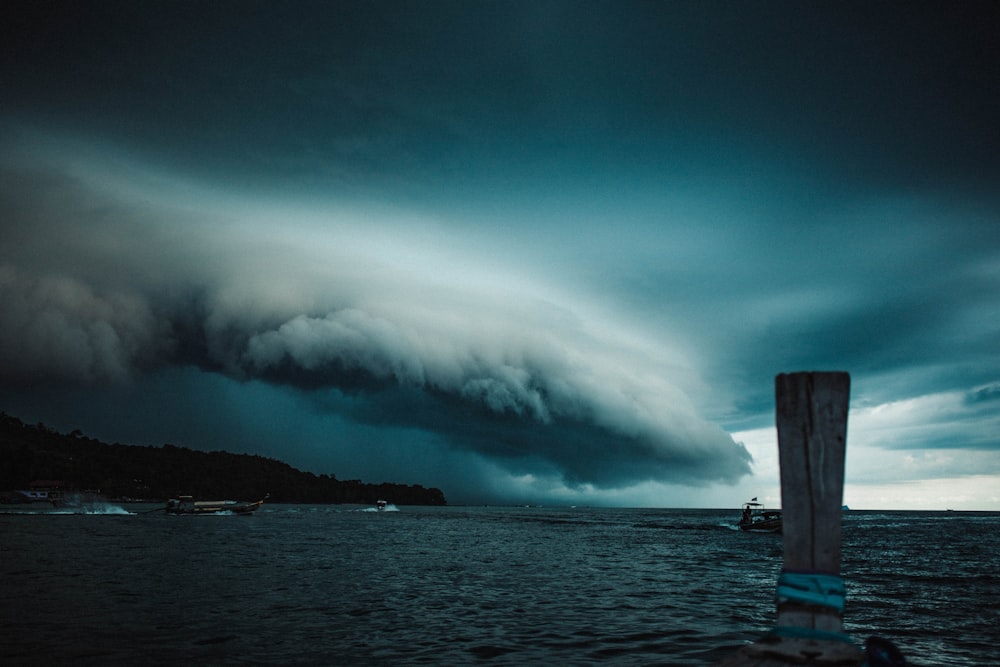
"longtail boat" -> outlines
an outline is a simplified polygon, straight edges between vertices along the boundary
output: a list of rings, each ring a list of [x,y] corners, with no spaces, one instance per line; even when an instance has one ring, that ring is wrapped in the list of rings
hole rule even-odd
[[[179,496],[177,499],[169,499],[164,509],[168,514],[189,515],[228,514],[247,515],[256,511],[264,502],[266,498],[252,502],[243,502],[231,500],[211,501],[195,501],[192,496]]]

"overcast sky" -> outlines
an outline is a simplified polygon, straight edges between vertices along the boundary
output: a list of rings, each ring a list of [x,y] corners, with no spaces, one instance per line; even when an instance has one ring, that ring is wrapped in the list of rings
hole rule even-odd
[[[488,2],[32,2],[3,2],[0,29],[0,410],[109,441],[255,453],[336,477],[441,487],[449,501],[731,507],[754,496],[779,504],[773,382],[777,372],[842,369],[852,374],[845,502],[859,508],[1000,509],[1000,7],[994,2]]]

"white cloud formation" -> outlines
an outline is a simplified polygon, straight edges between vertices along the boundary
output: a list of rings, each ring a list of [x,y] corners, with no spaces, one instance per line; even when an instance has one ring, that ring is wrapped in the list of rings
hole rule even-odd
[[[561,296],[543,282],[505,270],[496,258],[479,257],[457,240],[439,248],[415,238],[427,225],[410,219],[400,223],[381,210],[377,220],[349,208],[328,208],[304,217],[249,196],[238,201],[196,192],[161,179],[98,165],[83,175],[56,159],[42,177],[34,171],[17,171],[26,191],[5,195],[9,224],[19,230],[19,247],[0,252],[3,298],[12,315],[0,324],[14,381],[51,377],[68,382],[120,381],[152,367],[191,363],[241,378],[258,378],[311,390],[325,386],[354,395],[353,419],[438,432],[450,445],[498,458],[518,468],[537,465],[574,485],[622,486],[657,477],[695,485],[710,480],[735,480],[748,471],[748,454],[728,434],[702,417],[687,394],[695,371],[616,323],[596,315],[600,310]],[[41,208],[23,206],[42,180],[61,195]],[[27,209],[36,217],[29,226],[23,218]],[[30,248],[33,262],[24,261],[24,248]],[[64,246],[49,240],[73,238]]]

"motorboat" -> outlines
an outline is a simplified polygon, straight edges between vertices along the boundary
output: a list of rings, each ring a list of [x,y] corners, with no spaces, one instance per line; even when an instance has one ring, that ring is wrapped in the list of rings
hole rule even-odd
[[[765,509],[764,505],[754,497],[751,501],[744,503],[738,526],[741,531],[765,533],[782,533],[782,515],[781,510]]]

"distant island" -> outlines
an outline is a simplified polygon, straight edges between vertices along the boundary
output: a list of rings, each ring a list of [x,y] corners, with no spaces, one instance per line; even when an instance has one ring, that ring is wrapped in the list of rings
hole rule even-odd
[[[96,492],[109,499],[125,501],[160,501],[181,495],[209,498],[257,499],[269,494],[269,502],[331,504],[373,504],[382,499],[397,505],[447,505],[441,489],[393,483],[370,484],[355,480],[339,480],[333,475],[302,472],[281,461],[256,455],[198,451],[169,444],[150,446],[107,444],[85,436],[79,430],[63,435],[41,423],[30,425],[5,413],[0,413],[0,491],[10,501],[10,494],[40,480],[60,485],[66,492],[81,491]]]

